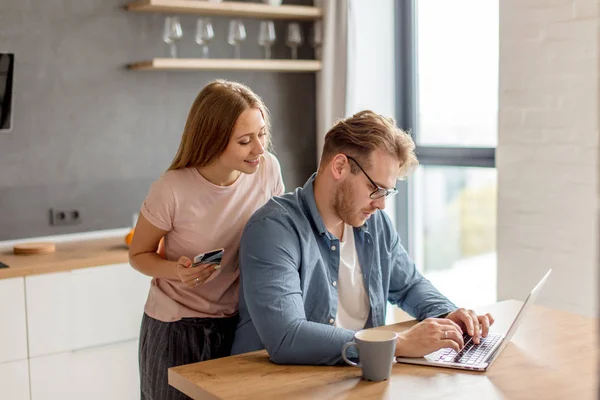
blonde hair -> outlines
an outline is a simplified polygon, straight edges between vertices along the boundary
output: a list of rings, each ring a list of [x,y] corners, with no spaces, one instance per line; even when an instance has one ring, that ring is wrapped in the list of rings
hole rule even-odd
[[[265,122],[266,146],[270,149],[270,120],[268,111],[261,98],[248,87],[240,83],[223,80],[215,80],[204,87],[193,102],[187,119],[178,150],[168,170],[173,170],[191,167],[202,167],[208,165],[224,152],[229,142],[235,124],[239,116],[247,109],[255,108],[260,111]]]
[[[404,179],[419,165],[415,152],[415,143],[407,132],[397,127],[394,119],[386,117],[369,110],[363,110],[348,118],[339,120],[326,134],[320,163],[320,167],[324,165],[337,154],[343,153],[356,159],[365,168],[371,165],[371,153],[377,149],[384,150],[399,161],[400,168],[398,179]],[[354,163],[350,163],[352,173],[356,174],[360,171]]]

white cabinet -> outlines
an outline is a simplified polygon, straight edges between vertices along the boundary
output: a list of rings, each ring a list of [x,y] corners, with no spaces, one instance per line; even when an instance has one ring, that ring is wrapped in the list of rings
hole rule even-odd
[[[23,360],[3,363],[0,363],[0,399],[13,400],[30,400],[29,382],[28,359]]]
[[[26,288],[29,354],[31,358],[135,339],[138,337],[143,310],[150,285],[150,278],[134,270],[127,264],[115,265],[80,269],[67,272],[25,277]]]
[[[140,398],[138,363],[138,340],[128,342],[30,359],[31,388],[31,400],[78,400],[82,399],[91,400],[132,400]]]
[[[24,285],[24,278],[0,279],[0,363],[27,359],[27,336]]]
[[[138,340],[140,325],[151,279],[134,270],[126,263],[57,273],[0,280],[0,400],[112,399],[121,400],[139,399]]]

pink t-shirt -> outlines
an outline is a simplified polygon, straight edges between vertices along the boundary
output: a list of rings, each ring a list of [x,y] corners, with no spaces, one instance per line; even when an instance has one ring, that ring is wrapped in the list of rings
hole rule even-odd
[[[142,206],[141,212],[146,219],[159,229],[169,231],[165,238],[165,252],[167,260],[176,261],[181,255],[193,259],[197,254],[218,248],[225,248],[220,270],[210,280],[199,286],[191,288],[177,280],[153,278],[144,311],[151,317],[168,323],[186,317],[230,317],[238,311],[238,294],[239,284],[238,253],[241,234],[250,216],[273,196],[284,194],[280,166],[275,156],[267,152],[258,170],[253,174],[243,174],[231,185],[226,187],[214,185],[203,177],[196,168],[167,171],[151,187],[149,193]]]

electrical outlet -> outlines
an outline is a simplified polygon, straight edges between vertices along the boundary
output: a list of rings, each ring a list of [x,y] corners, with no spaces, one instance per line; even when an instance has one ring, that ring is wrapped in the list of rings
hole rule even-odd
[[[50,225],[57,226],[73,225],[81,223],[81,212],[76,209],[54,209],[50,209]]]

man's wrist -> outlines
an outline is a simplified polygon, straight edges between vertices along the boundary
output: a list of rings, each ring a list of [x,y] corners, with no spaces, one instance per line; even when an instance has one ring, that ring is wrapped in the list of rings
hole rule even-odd
[[[403,352],[404,344],[405,339],[403,333],[398,333],[398,338],[397,336],[396,343],[395,356],[397,357],[402,356]]]

